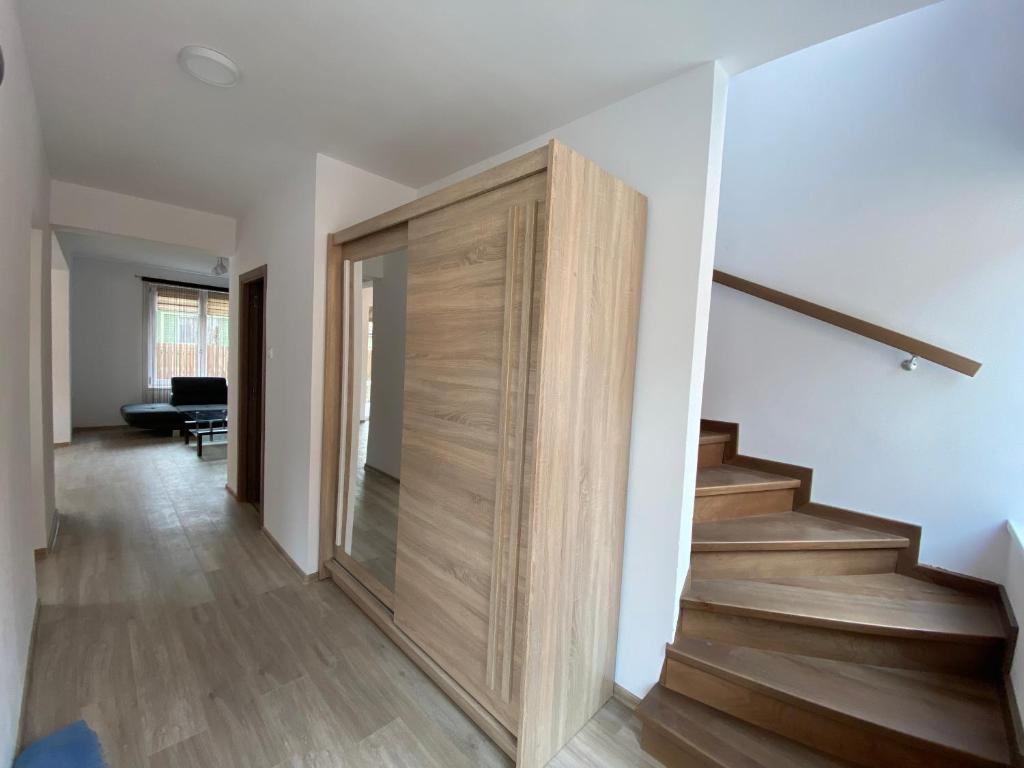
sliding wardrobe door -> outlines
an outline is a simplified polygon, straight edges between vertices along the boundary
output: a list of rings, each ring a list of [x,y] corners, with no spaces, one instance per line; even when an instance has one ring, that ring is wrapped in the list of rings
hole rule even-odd
[[[393,607],[399,492],[401,481],[401,448],[406,316],[405,311],[407,257],[404,249],[344,264],[343,285],[347,311],[343,318],[342,372],[343,430],[340,464],[341,468],[336,520],[334,557],[386,606]]]
[[[409,225],[406,354],[395,622],[513,733],[517,727],[522,618],[519,607],[526,512],[522,505],[529,446],[529,399],[533,297],[540,279],[546,175],[542,173],[412,220]]]

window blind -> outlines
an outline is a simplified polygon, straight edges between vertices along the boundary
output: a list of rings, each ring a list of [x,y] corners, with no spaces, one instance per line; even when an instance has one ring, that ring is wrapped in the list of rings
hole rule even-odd
[[[147,399],[152,402],[162,402],[169,399],[171,378],[181,376],[217,376],[227,378],[229,340],[229,300],[226,292],[155,283],[144,283],[146,309],[144,316],[147,343],[146,360]]]

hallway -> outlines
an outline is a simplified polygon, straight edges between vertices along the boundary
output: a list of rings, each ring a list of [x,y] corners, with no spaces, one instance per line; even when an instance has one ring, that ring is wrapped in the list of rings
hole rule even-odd
[[[123,429],[78,434],[74,445],[56,452],[57,499],[62,518],[57,551],[38,563],[40,607],[24,733],[27,742],[83,717],[99,735],[111,767],[275,768],[279,766],[451,768],[510,765],[504,755],[329,581],[305,585],[256,527],[254,514],[225,492],[223,449],[212,449],[202,462],[180,442]],[[626,708],[613,700],[553,761],[553,766],[656,766],[638,748],[636,722]]]

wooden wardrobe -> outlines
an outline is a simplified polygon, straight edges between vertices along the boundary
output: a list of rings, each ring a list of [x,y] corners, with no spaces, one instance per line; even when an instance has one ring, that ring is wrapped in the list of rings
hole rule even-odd
[[[554,141],[543,148],[330,236],[328,247],[320,540],[321,576],[333,580],[500,746],[524,768],[544,766],[612,695],[618,612],[641,269],[647,216],[645,197],[564,145]],[[372,270],[404,279],[404,379],[401,384],[400,469],[377,473],[367,457],[365,432],[386,417],[369,416],[364,385],[383,388],[384,284],[369,277],[371,259],[388,257],[394,266]],[[352,541],[356,515],[377,515],[373,556],[360,558]],[[388,524],[396,539],[392,555],[379,551],[389,539]],[[386,510],[364,508],[372,482],[375,502]],[[375,284],[379,295],[371,313],[365,305]],[[372,377],[366,351],[371,336]],[[359,319],[373,316],[376,329]]]

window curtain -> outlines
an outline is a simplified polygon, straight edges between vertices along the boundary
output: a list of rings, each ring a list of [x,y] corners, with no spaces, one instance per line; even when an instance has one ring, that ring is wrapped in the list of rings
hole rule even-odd
[[[204,375],[228,378],[229,324],[229,297],[227,293],[205,291],[205,327],[204,331],[205,345]]]
[[[147,402],[168,402],[171,394],[170,386],[172,378],[178,376],[217,376],[227,378],[228,360],[228,293],[155,283],[144,283],[145,298],[144,331],[146,342],[145,378],[146,382],[145,398]]]

